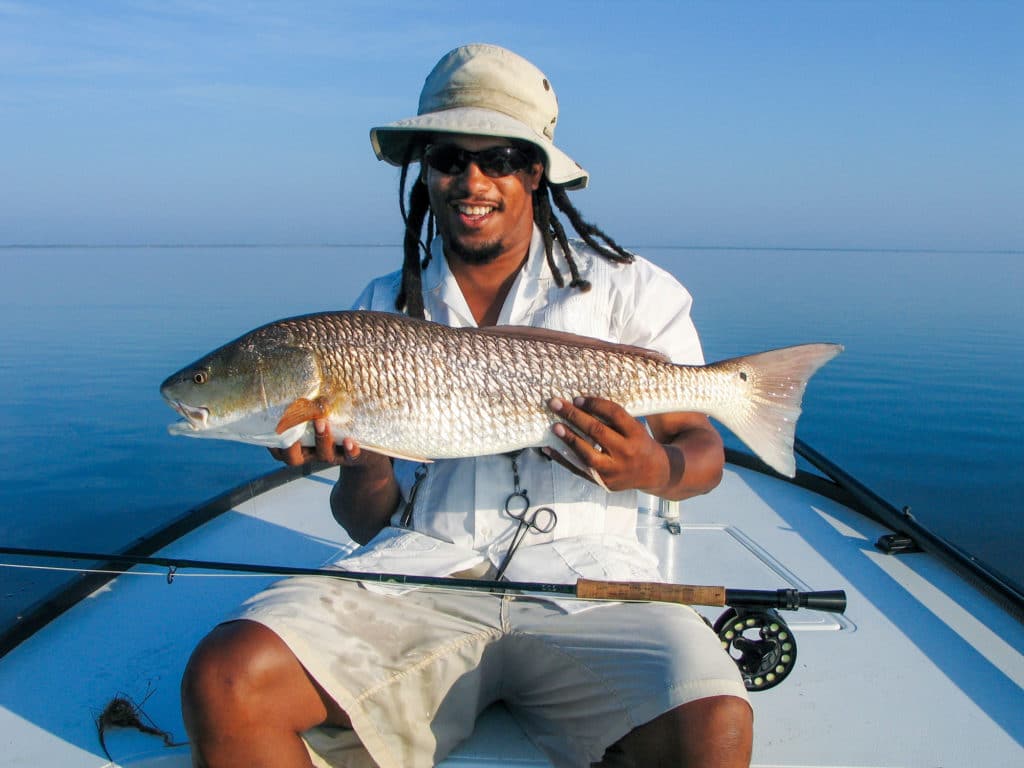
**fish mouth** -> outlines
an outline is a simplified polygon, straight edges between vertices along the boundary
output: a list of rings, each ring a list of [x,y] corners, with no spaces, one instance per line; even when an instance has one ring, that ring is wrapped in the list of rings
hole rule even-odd
[[[210,412],[208,408],[191,406],[178,400],[168,400],[169,405],[180,415],[186,420],[180,425],[196,431],[207,429]]]

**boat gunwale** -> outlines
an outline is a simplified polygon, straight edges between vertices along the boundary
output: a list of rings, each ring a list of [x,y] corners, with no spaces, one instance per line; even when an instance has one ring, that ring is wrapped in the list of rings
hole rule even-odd
[[[68,583],[59,586],[19,613],[14,623],[0,632],[0,659],[90,595],[134,566],[129,558],[150,556],[249,499],[295,480],[321,471],[329,465],[315,462],[295,467],[285,466],[248,480],[190,509],[178,517],[142,536],[123,550],[113,553],[119,559],[103,562],[97,561],[88,572],[80,573]]]
[[[781,475],[751,453],[728,447],[724,450],[727,464],[765,474],[832,500],[895,531],[910,536],[923,550],[935,555],[962,578],[990,597],[1017,621],[1024,623],[1024,594],[1010,581],[956,546],[938,536],[879,496],[798,438],[795,442],[794,451],[824,474],[798,469],[792,479]],[[94,592],[134,566],[130,558],[149,556],[251,498],[329,467],[327,463],[311,462],[297,467],[282,467],[251,479],[189,510],[179,517],[141,537],[122,551],[110,554],[118,558],[95,566],[90,572],[80,574],[70,583],[62,585],[24,610],[12,625],[0,632],[0,659]]]

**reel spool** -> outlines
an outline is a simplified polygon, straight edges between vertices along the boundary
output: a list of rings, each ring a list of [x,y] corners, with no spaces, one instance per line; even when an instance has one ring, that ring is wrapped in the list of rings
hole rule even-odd
[[[721,641],[723,647],[738,666],[747,691],[763,691],[778,685],[786,678],[795,666],[796,652],[795,639],[791,630],[775,609],[750,609],[729,607],[716,621],[713,628]]]

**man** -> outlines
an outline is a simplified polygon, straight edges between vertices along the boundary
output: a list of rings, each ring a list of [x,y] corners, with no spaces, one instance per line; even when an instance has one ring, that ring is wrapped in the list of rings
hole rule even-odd
[[[475,718],[490,702],[501,700],[556,765],[748,765],[752,716],[737,669],[697,614],[684,606],[657,604],[599,604],[447,591],[388,590],[330,579],[287,579],[249,601],[234,621],[218,626],[197,648],[183,679],[183,708],[197,766],[309,766],[311,752],[330,765],[418,766],[435,764],[471,732]],[[403,271],[372,281],[357,302],[358,308],[404,312],[454,326],[533,325],[657,349],[683,364],[704,362],[689,315],[690,296],[671,276],[625,251],[575,212],[565,190],[585,186],[588,174],[552,143],[558,105],[549,81],[532,64],[496,46],[469,45],[446,54],[425,81],[417,117],[374,129],[370,138],[379,157],[402,167],[402,197],[409,163],[420,162],[406,217],[406,256]],[[343,563],[347,568],[571,582],[578,578],[657,579],[656,565],[635,537],[637,491],[677,500],[707,492],[719,483],[724,462],[721,439],[703,415],[685,413],[650,416],[645,426],[611,401],[590,397],[548,403],[564,422],[553,427],[571,461],[533,451],[417,465],[373,454],[318,422],[316,451],[294,446],[275,455],[293,464],[316,457],[342,466],[331,500],[332,514],[363,547]],[[567,216],[585,243],[570,244],[548,200]],[[424,221],[439,235],[421,247]]]

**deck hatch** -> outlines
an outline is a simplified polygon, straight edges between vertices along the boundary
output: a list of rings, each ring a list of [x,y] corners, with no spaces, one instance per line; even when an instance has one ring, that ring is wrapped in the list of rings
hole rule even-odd
[[[667,580],[679,583],[724,585],[729,588],[771,589],[792,588],[804,591],[827,588],[833,585],[808,585],[768,552],[735,526],[693,523],[682,523],[680,535],[672,536],[665,531],[660,519],[652,516],[650,526],[645,526],[642,518],[638,531],[641,541],[651,548],[659,558],[662,574]],[[854,630],[854,624],[841,615],[809,610],[800,610],[784,614],[786,621],[794,631],[829,631]],[[714,622],[713,608],[707,616]]]

